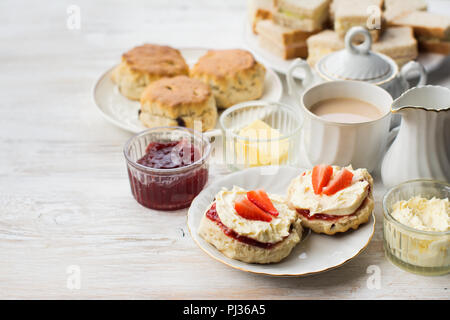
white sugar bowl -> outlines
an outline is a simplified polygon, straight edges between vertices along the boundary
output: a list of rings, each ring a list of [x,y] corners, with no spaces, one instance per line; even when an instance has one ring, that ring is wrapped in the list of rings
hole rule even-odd
[[[410,87],[406,78],[408,74],[412,73],[419,74],[420,77],[417,86],[422,86],[426,84],[427,77],[426,72],[422,65],[415,61],[411,61],[405,65],[400,70],[394,60],[385,55],[371,51],[372,39],[368,30],[362,27],[353,27],[347,33],[345,37],[345,49],[328,54],[318,61],[314,72],[304,59],[296,59],[291,65],[287,74],[287,81],[289,92],[299,101],[301,94],[299,93],[316,84],[324,81],[347,80],[352,80],[368,82],[380,86],[391,94],[394,99],[398,97]],[[293,72],[297,69],[302,69],[303,71],[301,91],[297,89],[293,76]],[[364,38],[364,41],[358,45],[354,44],[355,37]]]

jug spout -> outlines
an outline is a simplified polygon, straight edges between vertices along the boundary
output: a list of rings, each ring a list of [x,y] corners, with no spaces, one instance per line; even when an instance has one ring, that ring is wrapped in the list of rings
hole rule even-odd
[[[414,110],[420,109],[428,111],[446,111],[450,110],[450,89],[444,87],[428,85],[429,86],[417,87],[408,90],[393,102],[390,110],[394,113],[398,113],[404,115]]]

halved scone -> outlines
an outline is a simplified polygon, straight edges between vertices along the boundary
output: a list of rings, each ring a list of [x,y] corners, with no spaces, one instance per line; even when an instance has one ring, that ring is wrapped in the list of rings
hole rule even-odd
[[[302,226],[306,227],[317,233],[324,233],[329,235],[333,235],[339,232],[345,232],[350,229],[356,229],[362,224],[368,222],[374,208],[374,201],[372,193],[373,187],[373,179],[366,169],[358,169],[354,170],[351,166],[344,168],[333,166],[333,170],[329,179],[331,184],[335,178],[342,174],[343,169],[347,171],[351,177],[347,186],[331,194],[317,193],[313,185],[313,170],[307,171],[293,180],[288,189],[288,202],[290,207],[296,210],[302,222]]]
[[[216,195],[216,199],[206,211],[201,221],[199,229],[199,235],[214,246],[227,257],[249,263],[265,264],[278,262],[287,257],[295,246],[300,242],[303,230],[296,211],[290,209],[282,196],[268,195],[273,205],[278,212],[278,216],[272,216],[270,221],[257,220],[245,218],[238,213],[235,208],[235,203],[241,201],[247,197],[247,191],[239,187],[235,187],[231,190],[224,189]]]

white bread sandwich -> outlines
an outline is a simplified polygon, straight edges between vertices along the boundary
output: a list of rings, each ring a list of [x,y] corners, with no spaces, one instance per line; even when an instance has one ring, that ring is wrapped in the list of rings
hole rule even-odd
[[[384,0],[384,6],[386,10],[392,9],[398,7],[402,7],[408,10],[427,10],[427,1],[425,0]]]
[[[345,48],[343,39],[340,38],[337,33],[331,30],[325,30],[312,36],[307,39],[308,55],[307,61],[311,67],[314,67],[317,62],[323,57],[328,54]]]
[[[397,63],[399,67],[403,66],[407,62],[416,58],[418,54],[418,47],[417,42],[413,35],[413,30],[409,27],[390,27],[385,30],[378,42],[372,44],[372,50],[376,52],[384,54],[392,58]],[[308,38],[307,42],[308,50],[308,63],[313,66],[323,57],[328,54],[343,49],[344,47],[344,41],[338,36],[336,32],[329,30],[325,30]]]
[[[308,32],[319,31],[323,29],[323,25],[327,21],[329,12],[329,6],[330,0],[274,0],[274,8],[273,19],[275,23],[283,26]]]
[[[308,53],[307,48],[306,41],[312,33],[296,29],[286,27],[275,24],[273,21],[269,20],[258,21],[256,28],[258,34],[259,46],[284,59],[290,59],[298,57],[306,58]]]
[[[251,22],[252,28],[253,33],[257,34],[256,25],[259,21],[273,18],[272,17],[273,7],[273,0],[248,0],[248,7],[249,21]]]
[[[334,6],[334,29],[342,39],[349,29],[355,26],[362,26],[370,29],[369,32],[371,33],[373,41],[377,41],[380,35],[383,21],[382,14],[382,6],[383,0],[335,0]],[[379,25],[372,28],[371,24],[375,23],[376,21],[373,16],[373,11],[369,9],[374,6],[377,7],[380,14]]]
[[[403,26],[408,26],[413,28],[415,36],[418,39],[420,48],[426,51],[444,54],[450,54],[450,17],[424,11],[410,11],[396,17],[394,21],[390,21],[390,25]]]
[[[385,9],[384,16],[387,21],[392,21],[398,16],[404,13],[412,11],[427,11],[427,4],[426,0],[385,0],[384,5]]]
[[[344,5],[348,5],[348,3],[350,1],[342,0],[332,0],[331,4],[330,5],[329,14],[332,21],[334,21],[334,17],[335,13],[337,7]],[[380,7],[380,9],[383,5],[383,0],[372,0],[370,4],[370,5],[374,5]],[[359,1],[357,0],[352,0],[355,1]],[[401,0],[399,1],[403,1],[405,0]]]
[[[389,27],[391,28],[386,28],[378,42],[372,44],[372,49],[373,51],[384,54],[392,58],[396,62],[399,67],[401,67],[408,62],[417,58],[418,54],[418,46],[417,41],[414,36],[412,28],[408,27]]]

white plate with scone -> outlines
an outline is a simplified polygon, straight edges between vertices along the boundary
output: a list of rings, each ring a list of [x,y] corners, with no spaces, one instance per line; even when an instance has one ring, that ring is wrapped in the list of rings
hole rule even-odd
[[[209,96],[204,87],[193,79],[187,77],[189,71],[187,67],[178,65],[177,56],[167,63],[171,69],[164,76],[184,75],[185,79],[179,79],[174,83],[161,84],[158,88],[147,94],[149,108],[163,113],[171,107],[161,103],[149,100],[161,98],[174,105],[180,102],[179,98],[188,99],[189,104],[192,99],[200,100],[203,93],[206,99],[199,106],[195,106],[190,110],[184,106],[176,113],[188,112],[189,116],[184,117],[170,114],[168,119],[165,114],[161,116],[148,116],[144,112],[141,116],[141,104],[138,97],[142,94],[143,87],[139,87],[134,74],[120,73],[121,78],[117,81],[117,70],[120,70],[123,63],[110,69],[100,76],[93,89],[93,97],[95,104],[103,116],[110,122],[116,126],[133,133],[137,133],[149,127],[174,125],[191,127],[196,120],[201,120],[203,127],[203,131],[217,132],[217,114]],[[281,82],[276,73],[270,69],[266,68],[262,89],[259,100],[274,101],[280,101],[283,91]],[[201,48],[189,48],[175,49],[163,46],[164,49],[168,48],[174,50],[171,54],[181,54],[187,66],[191,68],[196,64],[200,57],[204,56],[209,50]],[[175,88],[180,88],[184,90],[177,97],[173,97],[164,92],[168,86]],[[225,98],[222,102],[233,103],[234,97],[242,100],[242,96],[237,97],[238,93]],[[144,82],[154,80],[147,77]],[[138,59],[142,56],[135,56],[130,58]],[[216,95],[213,100],[218,101]],[[164,56],[168,56],[164,51]],[[200,92],[200,97],[196,96]],[[198,78],[203,77],[199,74]],[[131,49],[127,54],[133,51]]]
[[[298,214],[298,221],[293,219],[297,212],[290,204],[289,197],[296,196],[298,182],[308,178],[312,171],[288,166],[272,166],[270,167],[258,167],[236,172],[212,183],[195,198],[188,212],[187,224],[192,238],[201,249],[213,258],[233,268],[252,273],[275,276],[304,276],[322,272],[339,267],[354,258],[366,248],[371,240],[374,232],[375,220],[373,213],[373,199],[370,189],[371,178],[364,183],[365,169],[354,170],[350,167],[344,168],[333,167],[335,171],[344,170],[353,172],[354,178],[350,189],[343,192],[352,192],[360,187],[367,192],[363,201],[351,219],[344,217],[345,223],[336,222],[336,230],[329,226],[323,230],[324,223],[307,228]],[[260,219],[265,221],[246,220],[239,211],[249,205],[249,200],[255,204],[248,190],[264,190],[278,212],[276,216]],[[230,214],[233,209],[232,203],[234,203],[235,214]],[[301,197],[296,199],[301,202]],[[216,217],[217,221],[210,217]]]

